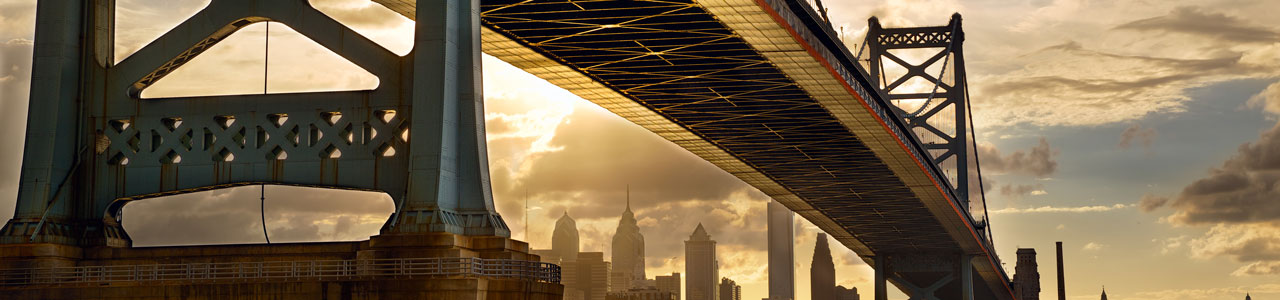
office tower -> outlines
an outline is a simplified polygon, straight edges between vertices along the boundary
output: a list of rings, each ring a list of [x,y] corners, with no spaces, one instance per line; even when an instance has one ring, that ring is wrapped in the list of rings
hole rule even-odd
[[[741,300],[741,290],[740,286],[736,284],[733,280],[726,278],[722,278],[719,285],[718,290],[719,295],[718,300]]]
[[[566,291],[575,290],[582,292],[582,300],[605,300],[610,284],[610,279],[608,275],[610,270],[610,263],[603,260],[603,252],[579,252],[576,260],[562,262],[562,283]],[[569,291],[564,294],[569,296]]]
[[[794,283],[794,213],[777,201],[770,201],[767,208],[768,228],[768,294],[770,300],[795,300]]]
[[[833,300],[835,297],[835,272],[832,257],[828,245],[826,233],[818,233],[812,260],[811,267],[810,281],[811,285],[811,300]]]
[[[716,287],[718,275],[718,262],[716,258],[716,243],[706,231],[700,222],[685,244],[686,249],[686,296],[688,300],[718,300]]]
[[[860,300],[860,296],[857,291],[856,287],[845,288],[844,286],[836,286],[835,292],[836,298],[835,300]]]
[[[675,300],[676,296],[672,293],[668,291],[663,291],[653,287],[645,287],[643,288],[636,288],[618,292],[609,292],[606,300]]]
[[[626,291],[639,286],[634,282],[646,280],[645,267],[645,242],[633,213],[630,208],[628,195],[626,208],[620,219],[612,241],[612,256],[613,270],[611,275],[613,287],[610,291]]]
[[[1064,271],[1062,243],[1061,241],[1056,242],[1057,266],[1058,300],[1066,300],[1065,287]]]
[[[580,250],[578,230],[576,227],[576,222],[565,212],[557,221],[553,232],[552,241],[552,248],[553,252],[557,253],[561,261],[572,261],[576,259]]]
[[[658,290],[672,293],[676,300],[681,300],[681,277],[680,273],[672,273],[671,275],[665,276],[656,276],[655,280],[656,286]]]
[[[1034,249],[1030,248],[1019,248],[1016,253],[1017,257],[1013,282],[1013,286],[1017,299],[1022,300],[1038,300],[1040,293],[1040,280],[1036,258],[1036,253]]]
[[[1100,300],[1107,300],[1107,296],[1105,291],[1105,287],[1103,287],[1101,295]]]

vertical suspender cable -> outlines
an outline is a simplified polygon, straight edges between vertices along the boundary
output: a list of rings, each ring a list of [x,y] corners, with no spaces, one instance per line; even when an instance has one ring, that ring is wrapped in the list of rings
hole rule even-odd
[[[268,79],[269,57],[269,35],[270,21],[265,22],[264,47],[264,73],[263,84],[263,94],[267,94],[268,88]]]
[[[265,183],[262,183],[260,190],[260,213],[264,235],[267,244],[271,244],[265,221]]]

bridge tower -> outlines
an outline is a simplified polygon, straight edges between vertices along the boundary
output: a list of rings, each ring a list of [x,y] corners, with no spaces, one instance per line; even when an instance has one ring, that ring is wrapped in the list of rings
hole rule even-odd
[[[119,224],[121,209],[126,202],[152,197],[242,185],[272,184],[377,191],[391,195],[397,210],[382,229],[383,234],[442,232],[464,235],[509,236],[509,229],[493,207],[485,148],[480,70],[478,0],[427,1],[421,20],[437,20],[416,23],[414,52],[401,58],[311,7],[306,0],[265,1],[215,0],[209,6],[116,65],[113,53],[114,0],[90,1],[39,1],[31,104],[16,214],[0,234],[3,243],[52,243],[83,246],[129,247],[130,239]],[[379,77],[381,86],[366,91],[141,99],[140,92],[216,43],[249,24],[268,21],[283,23]]]
[[[975,218],[978,227],[986,229],[985,203],[973,130],[963,49],[964,33],[961,24],[961,17],[958,13],[953,15],[949,23],[944,26],[898,28],[884,28],[875,17],[869,18],[869,29],[864,45],[868,54],[863,60],[873,85],[880,89],[894,105],[894,110],[907,124],[930,152],[934,163],[942,168],[961,201]],[[923,59],[914,64],[911,58]]]
[[[117,64],[113,51],[115,0],[69,1],[43,0],[38,2],[30,108],[16,212],[0,233],[0,263],[4,268],[109,266],[124,263],[216,263],[220,260],[345,259],[349,260],[422,258],[497,259],[536,261],[523,242],[510,240],[508,227],[494,208],[488,173],[482,107],[479,0],[421,0],[415,27],[413,52],[400,57],[313,8],[307,0],[213,0],[208,6]],[[395,212],[370,241],[311,245],[220,245],[218,257],[196,247],[134,248],[120,221],[123,206],[131,201],[190,192],[259,184],[283,185],[385,192],[395,201]],[[140,92],[244,26],[269,21],[282,23],[378,77],[380,85],[370,90],[356,91],[144,99]],[[556,288],[541,290],[559,299],[558,278],[533,285],[551,283]]]

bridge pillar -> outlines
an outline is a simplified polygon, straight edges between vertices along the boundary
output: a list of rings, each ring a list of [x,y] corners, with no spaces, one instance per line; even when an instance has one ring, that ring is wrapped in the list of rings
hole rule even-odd
[[[0,244],[50,243],[79,247],[127,247],[132,244],[120,224],[122,207],[130,201],[189,192],[248,185],[267,184],[378,191],[391,195],[397,210],[381,230],[383,235],[432,233],[508,237],[510,230],[494,208],[488,173],[481,80],[479,0],[420,1],[413,52],[399,57],[311,7],[307,0],[218,0],[117,64],[112,54],[115,0],[70,1],[40,0],[38,6],[31,102],[16,213],[0,232]],[[378,77],[380,86],[367,91],[243,95],[153,99],[143,99],[140,92],[244,26],[265,21],[281,22]]]
[[[874,284],[874,300],[887,300],[888,283],[892,283],[898,287],[913,300],[931,300],[950,299],[973,300],[974,296],[972,255],[910,253],[906,254],[877,255],[873,259],[875,275]]]

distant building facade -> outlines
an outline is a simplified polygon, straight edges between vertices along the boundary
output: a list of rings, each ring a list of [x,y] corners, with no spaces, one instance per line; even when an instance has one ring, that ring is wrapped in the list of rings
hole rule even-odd
[[[630,208],[628,198],[626,208],[620,219],[612,241],[612,263],[613,269],[611,276],[613,285],[611,291],[621,292],[630,290],[634,287],[641,287],[642,283],[637,282],[647,279],[645,272],[645,242],[633,213]]]
[[[860,300],[860,295],[859,295],[856,287],[845,288],[844,286],[835,286],[835,300]]]
[[[768,256],[768,294],[770,300],[795,300],[794,267],[794,212],[777,201],[770,201],[767,208]]]
[[[811,289],[811,300],[835,300],[835,272],[832,258],[825,233],[818,233],[815,245],[811,267],[810,277]]]
[[[676,300],[676,295],[668,291],[660,290],[654,287],[646,287],[642,288],[638,288],[617,292],[609,292],[605,300]]]
[[[663,276],[656,276],[655,281],[655,285],[658,290],[672,293],[676,300],[681,300],[681,273],[672,273],[671,275]]]
[[[582,300],[606,300],[610,284],[610,262],[604,261],[602,252],[581,252],[576,255],[578,259],[571,261],[562,261],[562,271],[561,282],[566,291],[575,290],[582,292]]]
[[[580,250],[578,229],[576,227],[576,222],[566,212],[557,220],[552,237],[552,249],[557,255],[561,261],[572,261],[576,259]]]
[[[719,295],[718,300],[741,300],[741,290],[740,286],[736,284],[733,280],[726,278],[722,278],[719,285],[718,290]]]
[[[1036,251],[1031,248],[1019,248],[1016,253],[1017,259],[1013,281],[1014,292],[1017,299],[1024,300],[1039,300],[1040,292],[1040,277],[1038,271],[1038,266],[1036,260]]]
[[[685,296],[690,300],[718,300],[717,280],[719,277],[716,250],[716,243],[706,231],[700,222],[697,227],[685,243],[686,285],[687,292]]]

